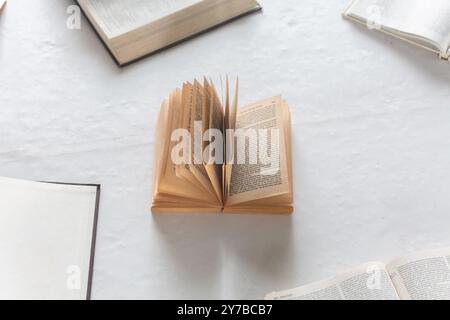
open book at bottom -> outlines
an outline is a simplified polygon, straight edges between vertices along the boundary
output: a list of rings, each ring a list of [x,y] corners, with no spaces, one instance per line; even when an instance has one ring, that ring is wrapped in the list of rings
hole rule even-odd
[[[397,259],[390,263],[386,264],[379,262],[367,263],[331,278],[298,288],[269,294],[264,298],[268,300],[450,300],[450,248],[438,250],[421,252]]]

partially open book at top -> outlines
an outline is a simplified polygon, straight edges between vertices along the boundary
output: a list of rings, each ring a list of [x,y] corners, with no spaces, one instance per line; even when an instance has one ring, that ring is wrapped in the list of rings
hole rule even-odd
[[[441,58],[449,60],[450,56],[450,1],[446,0],[353,0],[344,13],[344,17],[366,25],[371,29],[379,30],[439,54]]]
[[[291,118],[288,104],[279,96],[255,102],[238,110],[238,82],[232,99],[230,98],[228,80],[225,85],[225,93],[219,97],[212,82],[205,79],[201,82],[197,81],[184,83],[182,87],[174,90],[162,104],[157,124],[157,131],[155,151],[153,212],[219,212],[223,210],[229,213],[291,213],[293,209],[293,187],[291,163]]]
[[[244,15],[262,9],[255,0],[77,0],[83,11],[118,64],[124,65],[146,55],[177,43],[216,26]]]
[[[450,300],[450,248],[421,252],[397,259],[390,263],[386,264],[379,262],[368,263],[331,278],[291,290],[272,293],[266,296],[266,300]]]

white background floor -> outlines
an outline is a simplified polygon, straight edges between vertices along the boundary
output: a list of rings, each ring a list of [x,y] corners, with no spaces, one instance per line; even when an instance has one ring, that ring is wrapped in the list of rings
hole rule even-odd
[[[267,292],[302,285],[370,260],[386,261],[410,251],[450,245],[450,64],[425,51],[342,20],[340,15],[348,0],[261,0],[265,12],[238,21],[123,69],[118,69],[84,19],[80,31],[66,29],[66,8],[73,3],[68,0],[10,0],[0,19],[0,175],[28,179],[103,184],[92,298],[262,298]],[[294,132],[293,136],[296,210],[292,216],[154,215],[150,213],[155,118],[161,102],[170,91],[184,81],[205,75],[215,78],[228,74],[241,77],[241,104],[282,93],[292,107]]]

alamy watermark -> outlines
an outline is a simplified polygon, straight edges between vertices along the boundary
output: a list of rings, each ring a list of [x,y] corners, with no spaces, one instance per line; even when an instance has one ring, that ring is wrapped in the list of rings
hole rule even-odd
[[[374,30],[381,30],[381,22],[380,24],[382,13],[384,8],[382,6],[376,5],[372,5],[367,8],[367,19],[366,24],[369,29]]]
[[[252,128],[244,129],[227,129],[224,134],[220,129],[209,129],[203,132],[203,125],[202,121],[194,121],[194,136],[192,137],[190,131],[186,129],[177,129],[172,132],[171,137],[171,141],[175,144],[171,151],[171,160],[176,165],[201,165],[230,164],[260,165],[260,175],[274,175],[278,173],[280,169],[280,134],[279,129],[256,129]]]
[[[66,272],[67,276],[66,281],[66,285],[67,289],[71,291],[76,290],[81,290],[81,270],[80,266],[72,265],[67,267]]]
[[[368,276],[366,284],[368,289],[371,290],[381,290],[382,288],[382,269],[377,265],[372,265],[368,267],[367,268],[366,272]]]
[[[67,29],[72,30],[80,30],[81,28],[81,10],[79,6],[75,5],[71,5],[67,7],[66,13],[69,15],[66,21],[66,25]]]

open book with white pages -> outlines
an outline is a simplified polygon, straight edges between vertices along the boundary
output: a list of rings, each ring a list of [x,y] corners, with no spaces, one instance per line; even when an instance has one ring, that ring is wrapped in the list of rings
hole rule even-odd
[[[387,264],[379,262],[367,263],[331,278],[294,289],[271,293],[266,296],[265,300],[450,300],[450,247],[445,249],[426,251],[409,255],[395,260]]]
[[[344,12],[343,16],[348,19],[367,25],[370,29],[381,31],[388,34],[436,53],[443,59],[449,60],[450,56],[450,1],[446,0],[435,0],[431,1],[423,0],[352,0],[350,4]]]
[[[256,0],[114,0],[76,0],[95,30],[118,64],[122,66],[148,55],[156,52],[230,21],[248,14],[262,9]]]

